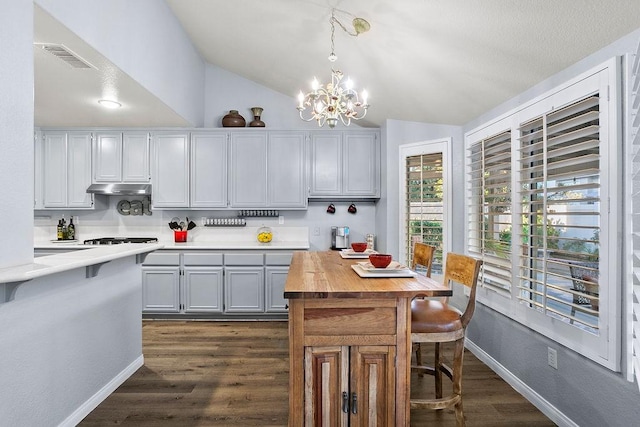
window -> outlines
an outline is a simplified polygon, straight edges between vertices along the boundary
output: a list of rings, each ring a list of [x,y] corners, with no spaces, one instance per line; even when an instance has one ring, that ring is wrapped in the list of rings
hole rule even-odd
[[[483,260],[478,301],[612,369],[619,370],[620,307],[618,303],[621,286],[617,218],[615,206],[619,204],[618,189],[620,185],[618,155],[616,86],[618,67],[614,59],[485,126],[466,134],[467,246],[468,253]]]
[[[497,135],[482,139],[472,144],[468,151],[468,181],[471,194],[468,209],[471,217],[468,250],[471,255],[483,261],[483,267],[479,278],[481,285],[508,296],[511,288],[511,236],[512,232],[511,191],[511,131],[506,129]]]
[[[628,63],[628,74],[631,78],[629,85],[630,89],[627,100],[628,118],[629,128],[625,155],[627,175],[630,182],[625,192],[627,221],[625,257],[623,258],[627,261],[626,272],[626,278],[629,288],[626,293],[628,315],[631,319],[631,323],[628,341],[628,381],[635,381],[640,387],[640,232],[640,78],[640,44],[638,44],[633,60]]]
[[[594,93],[567,106],[550,112],[520,125],[518,131],[520,178],[519,195],[520,209],[518,216],[522,234],[519,268],[520,274],[518,298],[530,307],[580,327],[593,334],[599,334],[599,247],[601,198],[600,193],[600,96]]]
[[[450,139],[440,142],[429,142],[400,146],[401,160],[401,181],[403,188],[401,196],[401,246],[400,253],[404,261],[410,263],[412,259],[413,243],[422,242],[436,247],[432,269],[432,274],[439,275],[443,273],[443,253],[446,253],[450,240],[448,236],[448,212],[447,201],[451,199],[447,194],[448,183],[447,174],[443,166],[447,164],[449,146]]]

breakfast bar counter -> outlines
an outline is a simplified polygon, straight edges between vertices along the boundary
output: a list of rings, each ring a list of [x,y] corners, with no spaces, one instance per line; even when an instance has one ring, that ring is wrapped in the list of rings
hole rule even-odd
[[[423,276],[405,277],[361,278],[350,266],[363,259],[344,259],[335,251],[320,252],[295,252],[285,287],[285,298],[289,298],[289,334],[290,368],[289,426],[338,425],[409,425],[410,400],[411,314],[410,310],[411,300],[418,296],[450,296],[452,291],[436,281]]]

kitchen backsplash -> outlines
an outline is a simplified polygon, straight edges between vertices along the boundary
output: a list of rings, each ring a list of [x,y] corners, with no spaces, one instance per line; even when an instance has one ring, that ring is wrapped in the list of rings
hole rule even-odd
[[[280,217],[246,217],[246,227],[203,227],[203,218],[230,218],[238,216],[238,211],[153,210],[152,215],[132,216],[121,215],[117,211],[117,204],[123,197],[105,196],[108,202],[108,208],[94,211],[68,210],[39,210],[34,212],[34,241],[43,241],[55,239],[58,220],[64,215],[67,222],[72,214],[76,228],[76,238],[81,241],[86,239],[98,237],[157,237],[163,240],[170,240],[174,237],[168,225],[173,217],[188,218],[196,223],[197,227],[189,232],[190,240],[246,239],[254,239],[256,229],[263,225],[272,227],[276,236],[283,238],[294,238],[301,233],[307,233],[311,250],[328,250],[331,244],[330,237],[331,226],[350,226],[350,242],[364,241],[367,233],[376,234],[375,225],[375,215],[376,205],[372,202],[355,202],[358,212],[354,214],[347,212],[351,201],[310,202],[307,211],[279,211]],[[327,206],[332,202],[336,208],[334,214],[327,213]],[[283,224],[279,223],[282,217]]]

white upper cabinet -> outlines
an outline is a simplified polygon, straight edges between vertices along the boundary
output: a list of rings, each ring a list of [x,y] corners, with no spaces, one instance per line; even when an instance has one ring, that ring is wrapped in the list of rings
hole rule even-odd
[[[153,135],[152,204],[154,208],[193,208],[197,209],[226,208],[228,203],[227,190],[227,132],[209,132],[179,133],[158,132]]]
[[[153,159],[151,172],[152,180],[152,204],[154,208],[189,208],[189,134],[185,132],[155,132],[152,137],[152,155]]]
[[[190,207],[195,208],[226,208],[228,202],[227,191],[227,146],[228,134],[224,132],[199,132],[191,134],[191,144],[190,153],[191,159],[190,182]]]
[[[357,132],[343,132],[342,167],[342,187],[344,196],[357,196],[361,197],[365,196],[376,197],[380,196],[379,156],[380,148],[377,133],[363,132]]]
[[[359,131],[329,132],[312,132],[310,139],[310,198],[380,198],[380,143],[377,131],[357,130]]]
[[[43,181],[44,201],[42,206],[46,209],[90,209],[94,208],[93,195],[85,192],[91,183],[91,132],[45,132],[43,136],[43,156],[42,160],[44,172]]]
[[[231,199],[230,208],[257,208],[304,209],[307,205],[306,174],[305,161],[305,134],[301,132],[277,131],[269,131],[251,132],[242,131],[231,133],[230,173],[230,195]]]
[[[305,134],[301,132],[292,132],[283,131],[279,132],[269,132],[267,144],[267,206],[275,208],[307,208],[307,192],[305,158]]]
[[[149,134],[145,132],[100,132],[95,135],[93,153],[94,183],[108,182],[150,182],[149,157]]]
[[[126,132],[121,136],[123,137],[122,152],[122,182],[150,182],[151,178],[150,173],[150,136],[148,132]]]
[[[258,208],[267,206],[267,135],[264,131],[254,132],[239,131],[231,134],[231,149],[229,162],[230,168],[230,206],[234,208],[241,208],[245,207]]]

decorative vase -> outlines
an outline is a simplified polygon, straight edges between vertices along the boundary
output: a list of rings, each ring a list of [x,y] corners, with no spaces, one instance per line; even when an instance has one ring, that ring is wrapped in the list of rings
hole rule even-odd
[[[265,127],[265,123],[260,119],[263,109],[262,107],[252,107],[251,110],[253,114],[254,120],[249,123],[249,127]]]
[[[222,119],[222,127],[245,127],[246,123],[245,119],[239,114],[237,110],[230,110],[228,114],[225,115]]]

